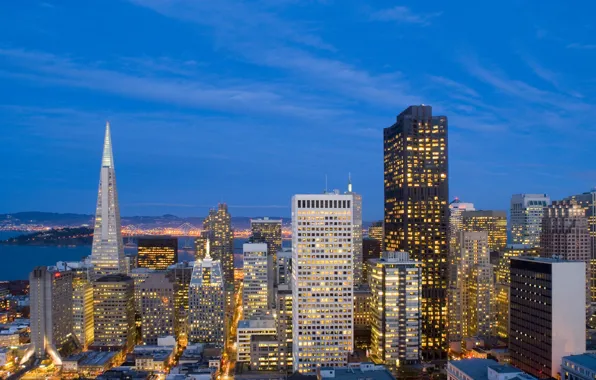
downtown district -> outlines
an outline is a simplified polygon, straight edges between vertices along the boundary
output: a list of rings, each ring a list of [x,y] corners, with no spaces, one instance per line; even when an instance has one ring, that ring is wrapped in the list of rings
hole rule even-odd
[[[176,238],[165,236],[139,237],[136,259],[124,255],[110,127],[106,125],[91,256],[82,262],[60,262],[54,267],[35,267],[30,275],[30,344],[20,346],[18,340],[1,349],[5,371],[27,378],[178,379],[283,379],[294,377],[361,379],[429,378],[501,380],[543,378],[596,379],[596,356],[591,356],[592,305],[596,305],[596,278],[590,264],[596,256],[596,191],[553,201],[545,194],[518,194],[511,197],[509,228],[506,211],[475,210],[473,203],[448,200],[448,117],[433,115],[429,105],[407,107],[392,126],[384,129],[384,220],[373,224],[363,239],[362,198],[348,181],[348,190],[296,195],[292,198],[292,249],[282,247],[282,220],[252,219],[250,241],[243,246],[243,269],[234,269],[232,220],[225,203],[210,211],[195,242],[195,262],[178,262]],[[27,320],[17,319],[12,324],[27,324]]]

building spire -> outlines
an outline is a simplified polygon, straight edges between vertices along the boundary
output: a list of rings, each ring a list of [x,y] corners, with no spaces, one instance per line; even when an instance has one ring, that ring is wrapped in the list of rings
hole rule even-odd
[[[205,244],[206,251],[205,258],[210,260],[211,259],[210,252],[210,240],[211,239],[207,238]]]
[[[348,193],[352,193],[352,188],[351,173],[349,173],[348,180]]]
[[[114,167],[111,138],[110,127],[110,123],[106,121],[106,128],[104,141],[104,145],[102,159],[102,167]]]

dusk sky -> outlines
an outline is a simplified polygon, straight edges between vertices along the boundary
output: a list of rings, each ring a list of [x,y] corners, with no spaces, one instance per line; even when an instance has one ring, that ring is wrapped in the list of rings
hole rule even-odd
[[[381,219],[383,214],[383,167],[382,132],[407,105],[432,104],[434,113],[449,118],[450,198],[457,196],[483,209],[508,209],[511,193],[548,193],[553,199],[590,190],[596,183],[594,146],[596,141],[596,2],[530,1],[434,1],[416,2],[329,0],[144,0],[122,1],[100,0],[40,1],[5,1],[0,12],[0,212],[37,211],[92,213],[95,208],[105,121],[111,122],[121,215],[160,215],[201,216],[220,201],[228,202],[232,216],[289,216],[292,194],[322,192],[327,174],[329,187],[345,190],[349,171],[356,191],[363,194],[364,220]]]

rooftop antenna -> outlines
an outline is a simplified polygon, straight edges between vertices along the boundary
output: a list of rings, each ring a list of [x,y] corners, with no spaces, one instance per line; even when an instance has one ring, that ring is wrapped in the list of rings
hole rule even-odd
[[[348,182],[348,193],[352,193],[352,187],[351,174],[349,171]]]

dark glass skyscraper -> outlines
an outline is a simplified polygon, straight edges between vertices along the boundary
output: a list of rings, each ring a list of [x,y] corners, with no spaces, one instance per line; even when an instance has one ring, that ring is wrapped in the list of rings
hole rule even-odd
[[[223,269],[223,274],[226,284],[233,284],[234,280],[233,231],[231,225],[231,216],[225,203],[219,203],[217,210],[211,209],[208,214],[203,223],[203,227],[205,235],[210,242],[210,250],[212,258],[221,262]]]
[[[177,238],[161,236],[162,237],[143,237],[138,239],[138,257],[137,259],[139,268],[147,268],[157,270],[166,270],[169,266],[178,262],[178,242]]]
[[[411,258],[422,262],[422,293],[421,305],[422,333],[421,350],[424,360],[443,359],[447,358],[447,327],[448,247],[448,157],[447,116],[433,116],[431,106],[422,105],[409,107],[398,116],[396,123],[384,130],[384,177],[385,199],[384,216],[385,228],[384,241],[385,250],[409,252]]]

